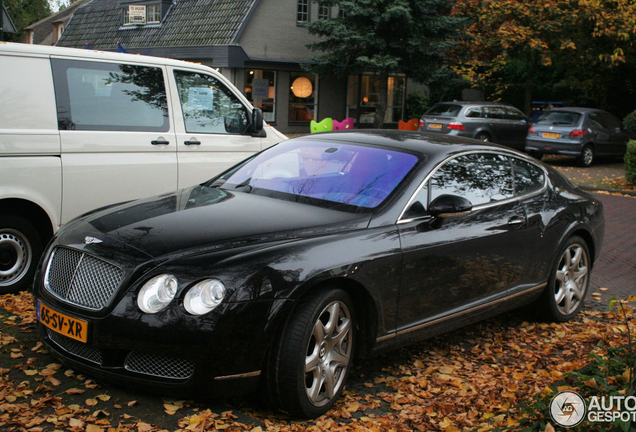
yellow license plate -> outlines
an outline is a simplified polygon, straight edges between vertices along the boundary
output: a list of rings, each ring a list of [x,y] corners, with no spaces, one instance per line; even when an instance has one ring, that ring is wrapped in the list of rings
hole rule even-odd
[[[37,307],[37,320],[50,329],[60,334],[73,339],[86,343],[88,338],[88,322],[80,319],[74,318],[56,311],[46,306],[38,300]]]
[[[547,132],[543,132],[542,135],[543,138],[547,138],[558,139],[560,136],[560,134],[558,133]]]
[[[428,127],[430,129],[442,129],[442,124],[429,124]]]

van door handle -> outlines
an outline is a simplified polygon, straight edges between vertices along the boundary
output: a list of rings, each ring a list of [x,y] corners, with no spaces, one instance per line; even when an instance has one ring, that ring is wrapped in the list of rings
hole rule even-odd
[[[200,141],[191,139],[192,140],[184,141],[185,146],[186,145],[200,145],[201,143]]]
[[[164,139],[158,139],[151,141],[152,146],[153,145],[169,145],[169,141],[168,141]]]

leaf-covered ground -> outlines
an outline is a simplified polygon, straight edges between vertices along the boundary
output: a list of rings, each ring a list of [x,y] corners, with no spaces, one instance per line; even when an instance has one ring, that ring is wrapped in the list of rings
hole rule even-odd
[[[30,294],[0,296],[0,431],[64,430],[97,432],[102,431],[210,430],[245,431],[363,430],[372,431],[442,430],[448,432],[512,427],[519,412],[511,408],[545,390],[549,384],[560,381],[565,373],[585,367],[590,353],[603,354],[603,346],[617,346],[627,343],[625,324],[613,313],[586,309],[577,320],[563,324],[527,321],[517,312],[367,361],[353,370],[344,396],[327,415],[312,421],[298,421],[258,405],[257,401],[246,399],[204,402],[167,399],[96,382],[59,364],[38,341],[35,329],[35,315]]]

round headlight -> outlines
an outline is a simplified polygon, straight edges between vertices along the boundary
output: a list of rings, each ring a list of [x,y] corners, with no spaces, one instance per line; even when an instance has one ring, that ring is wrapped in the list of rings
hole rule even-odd
[[[140,309],[146,313],[156,313],[164,309],[175,297],[178,285],[177,279],[173,276],[168,274],[163,274],[153,278],[146,282],[139,292],[137,302]]]
[[[209,312],[220,305],[226,294],[226,289],[222,282],[216,279],[208,279],[198,283],[188,290],[184,299],[184,307],[190,314],[197,315],[202,315]]]

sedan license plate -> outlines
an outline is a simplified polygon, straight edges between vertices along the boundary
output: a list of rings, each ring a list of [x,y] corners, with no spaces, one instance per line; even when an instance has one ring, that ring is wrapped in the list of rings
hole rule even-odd
[[[442,124],[431,123],[433,124],[429,124],[428,127],[430,129],[442,129]]]
[[[544,132],[540,135],[544,138],[558,139],[560,136],[560,134],[558,133],[548,132]]]
[[[86,343],[88,338],[88,322],[80,319],[74,318],[56,311],[38,301],[37,304],[37,317],[38,321],[48,328],[64,336]]]

